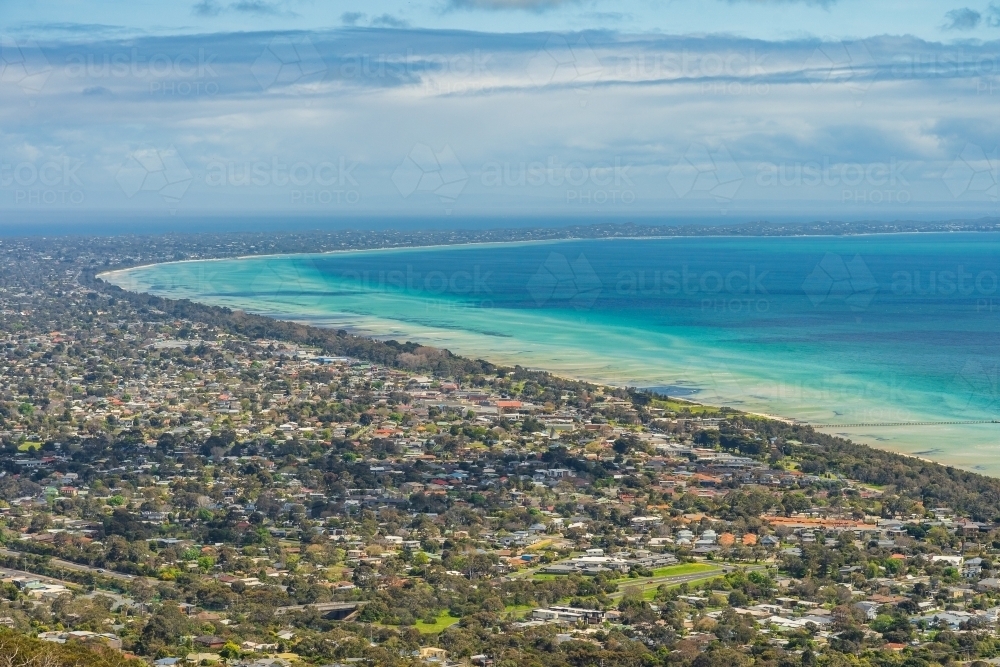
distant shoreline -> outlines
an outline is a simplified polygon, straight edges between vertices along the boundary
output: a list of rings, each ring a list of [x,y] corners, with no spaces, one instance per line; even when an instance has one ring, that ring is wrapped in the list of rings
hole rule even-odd
[[[542,239],[465,241],[450,243],[435,243],[408,245],[394,245],[378,247],[335,249],[319,251],[283,252],[182,259],[138,264],[112,269],[95,274],[97,278],[127,273],[134,270],[156,266],[203,262],[218,262],[232,260],[280,258],[296,256],[348,254],[471,247],[534,245],[572,241],[612,241],[671,240],[695,238],[744,238],[749,239],[788,238],[843,238],[884,236],[976,234],[1000,233],[1000,221],[995,229],[978,230],[974,229],[944,230],[911,230],[816,234],[673,234],[651,235],[583,236],[566,236]]]

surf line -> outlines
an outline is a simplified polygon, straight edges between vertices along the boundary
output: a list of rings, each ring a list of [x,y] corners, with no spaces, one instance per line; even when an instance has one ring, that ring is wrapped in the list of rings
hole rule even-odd
[[[1000,424],[1000,420],[972,420],[968,421],[937,421],[915,422],[887,422],[865,423],[839,424],[808,424],[814,428],[837,428],[860,427],[894,427],[917,426],[952,425],[989,424]]]

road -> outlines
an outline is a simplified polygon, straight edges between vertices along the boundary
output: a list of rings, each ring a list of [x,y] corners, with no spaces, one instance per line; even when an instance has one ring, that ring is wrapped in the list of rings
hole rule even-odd
[[[61,585],[71,589],[79,589],[82,587],[78,584],[25,571],[4,567],[0,567],[0,576],[7,577],[28,577],[39,581],[46,584],[55,585]]]
[[[129,582],[138,579],[145,579],[148,584],[155,585],[161,583],[159,580],[146,577],[141,577],[75,563],[56,558],[49,557],[49,561],[53,566],[73,571],[89,573],[97,576],[101,576],[110,578],[125,582]],[[19,557],[32,554],[10,550],[5,548],[0,548],[0,555],[15,557]],[[41,575],[33,575],[42,579]]]

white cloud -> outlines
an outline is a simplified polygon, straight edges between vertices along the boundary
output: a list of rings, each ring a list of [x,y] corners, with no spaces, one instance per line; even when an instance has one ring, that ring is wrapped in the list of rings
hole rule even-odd
[[[0,111],[0,209],[17,207],[17,198],[58,196],[30,174],[70,163],[84,195],[78,206],[90,210],[162,210],[166,196],[129,169],[118,178],[124,159],[142,146],[175,151],[192,177],[165,181],[184,194],[168,203],[180,211],[310,212],[334,215],[442,213],[444,203],[457,214],[634,216],[718,212],[756,217],[782,211],[834,217],[910,216],[933,210],[995,212],[989,190],[969,186],[956,198],[943,175],[971,143],[993,156],[1000,130],[993,97],[976,93],[996,51],[991,46],[931,44],[911,38],[873,38],[858,44],[810,40],[767,42],[732,37],[635,35],[603,33],[493,35],[445,31],[350,28],[328,32],[235,34],[94,42],[50,42],[39,48],[51,68],[40,90],[27,91],[13,79],[0,84],[6,103]],[[412,159],[421,171],[398,169],[417,145],[430,147],[436,161]],[[539,78],[539,53],[559,64]],[[586,45],[586,58],[569,59],[577,45]],[[22,184],[9,180],[20,163]]]

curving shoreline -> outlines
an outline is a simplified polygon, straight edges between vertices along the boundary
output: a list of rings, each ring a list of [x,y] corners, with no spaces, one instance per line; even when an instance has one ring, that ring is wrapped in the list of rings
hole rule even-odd
[[[687,399],[708,405],[726,405],[747,412],[792,422],[824,424],[821,431],[912,456],[931,452],[942,462],[983,472],[992,468],[982,465],[991,453],[973,445],[955,449],[956,442],[969,441],[970,427],[916,423],[932,421],[954,421],[953,413],[936,413],[932,409],[902,412],[887,403],[881,409],[876,391],[853,402],[869,412],[846,414],[840,421],[847,424],[889,421],[902,424],[891,428],[839,426],[824,406],[847,396],[850,385],[826,378],[820,381],[792,366],[771,376],[743,375],[738,356],[713,366],[699,363],[698,354],[703,353],[691,340],[675,336],[655,341],[652,358],[634,344],[652,334],[622,325],[610,326],[595,313],[576,323],[552,312],[503,311],[502,325],[537,330],[532,338],[485,337],[481,334],[497,329],[497,317],[451,302],[434,301],[425,295],[395,295],[377,291],[357,297],[369,311],[337,311],[313,300],[305,304],[271,284],[265,299],[238,292],[248,286],[236,280],[233,292],[226,293],[226,282],[240,273],[226,274],[241,263],[265,263],[276,281],[288,280],[289,263],[318,258],[374,258],[408,253],[539,246],[567,241],[546,239],[542,241],[498,242],[335,251],[316,254],[280,254],[205,260],[185,260],[102,272],[99,276],[124,289],[242,309],[277,319],[348,330],[375,339],[413,340],[430,346],[446,348],[464,356],[547,370],[561,376],[614,386],[688,385],[699,392]],[[591,348],[581,349],[565,331],[567,323],[574,329],[620,341],[621,353],[609,362]],[[292,278],[308,293],[317,277],[298,267]],[[987,446],[997,428],[986,424],[971,437]],[[324,277],[323,290],[347,288]],[[454,313],[422,312],[420,308],[454,308]],[[172,285],[157,284],[157,277],[171,277]],[[393,316],[371,308],[377,302]],[[795,380],[775,383],[782,373]],[[676,363],[679,358],[688,361],[687,369]],[[663,381],[671,366],[676,374]],[[873,414],[882,414],[885,419],[871,419]]]

